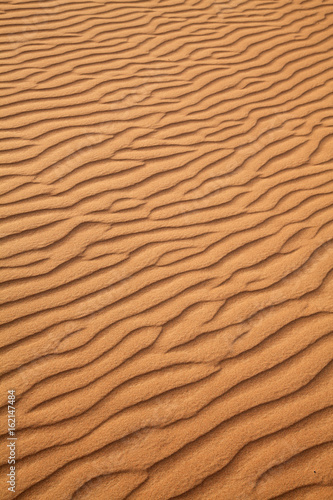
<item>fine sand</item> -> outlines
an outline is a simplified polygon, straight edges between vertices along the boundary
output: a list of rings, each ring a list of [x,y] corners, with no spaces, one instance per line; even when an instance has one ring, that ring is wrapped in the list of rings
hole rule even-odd
[[[0,3],[1,47],[0,226],[1,374],[1,435],[0,498],[27,500],[270,500],[333,500],[333,488],[333,110],[333,3],[325,0],[40,0],[7,0]],[[15,390],[15,493],[8,490],[8,391]]]

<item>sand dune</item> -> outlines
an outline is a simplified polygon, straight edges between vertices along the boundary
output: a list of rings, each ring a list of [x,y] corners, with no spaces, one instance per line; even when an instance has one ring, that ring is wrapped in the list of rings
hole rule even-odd
[[[324,0],[227,0],[39,1],[9,0],[0,4],[2,75],[0,97],[2,115],[0,172],[1,428],[1,498],[33,499],[183,500],[328,500],[333,498],[333,319],[333,4]],[[16,493],[7,490],[8,459],[7,390],[16,390]]]

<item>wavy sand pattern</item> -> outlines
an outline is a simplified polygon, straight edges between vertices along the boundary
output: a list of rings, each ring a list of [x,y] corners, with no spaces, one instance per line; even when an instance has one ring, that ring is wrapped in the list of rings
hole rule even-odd
[[[324,0],[214,0],[39,1],[9,0],[0,4],[2,81],[0,90],[2,111],[0,208],[1,246],[0,272],[1,318],[1,498],[40,499],[212,500],[333,499],[333,339],[331,334],[333,306],[333,4]],[[17,487],[15,495],[6,489],[7,390],[13,388],[17,395]]]

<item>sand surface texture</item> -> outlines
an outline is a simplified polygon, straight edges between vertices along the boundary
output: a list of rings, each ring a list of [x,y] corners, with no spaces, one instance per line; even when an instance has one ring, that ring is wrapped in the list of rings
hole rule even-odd
[[[61,500],[73,499],[138,500],[190,499],[195,500],[333,499],[333,338],[331,334],[333,322],[333,4],[324,0],[130,0],[126,1],[8,0],[0,4],[2,78],[1,83],[0,284],[1,316],[1,498]],[[15,494],[7,491],[7,390],[16,389],[17,482]]]

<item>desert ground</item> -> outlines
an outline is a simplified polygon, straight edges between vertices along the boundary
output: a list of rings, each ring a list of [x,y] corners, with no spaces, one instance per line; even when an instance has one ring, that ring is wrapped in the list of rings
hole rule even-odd
[[[1,438],[0,499],[30,500],[333,500],[333,3],[325,0],[9,0],[0,2],[1,127],[0,138],[0,276]],[[10,470],[10,455],[16,462]]]

